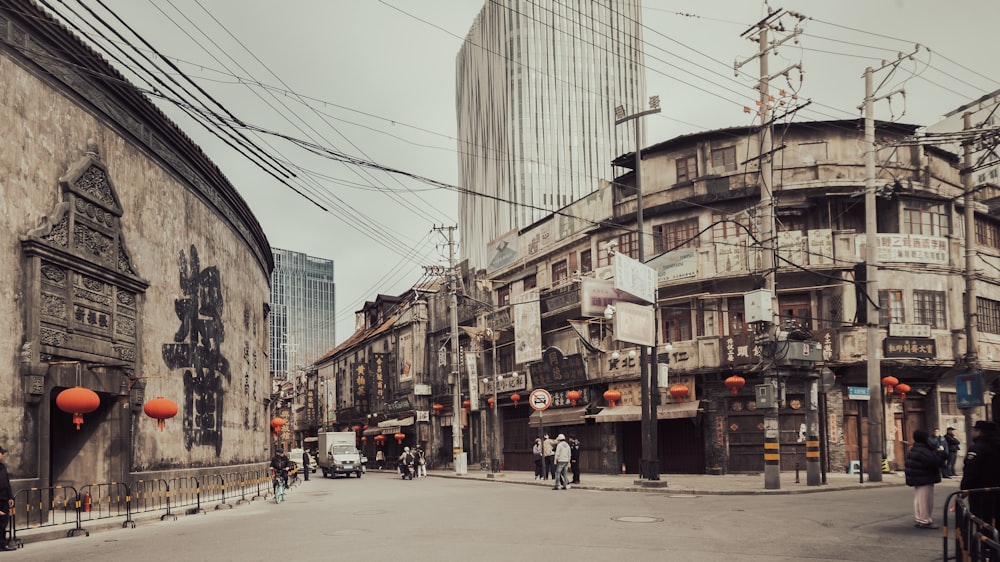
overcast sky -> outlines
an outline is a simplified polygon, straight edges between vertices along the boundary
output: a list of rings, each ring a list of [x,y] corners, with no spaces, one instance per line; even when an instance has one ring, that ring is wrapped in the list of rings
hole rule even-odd
[[[412,178],[418,176],[451,186],[457,183],[454,92],[455,58],[483,0],[328,0],[276,2],[259,0],[102,0],[106,6],[243,123],[269,132],[246,134],[297,174],[284,186],[166,101],[157,102],[207,152],[241,193],[261,223],[272,246],[335,260],[337,291],[337,341],[354,332],[354,312],[379,293],[398,295],[422,277],[422,265],[447,265],[446,239],[432,227],[458,224],[455,191]],[[771,6],[796,11],[807,17],[797,42],[788,41],[770,61],[771,74],[801,63],[802,75],[791,71],[787,87],[813,103],[800,112],[799,120],[856,118],[864,95],[863,71],[923,46],[891,76],[885,70],[876,75],[879,96],[903,88],[907,94],[876,104],[875,118],[929,126],[959,106],[1000,88],[1000,76],[991,42],[1000,18],[1000,1],[980,0],[946,3],[935,0],[793,0]],[[752,58],[758,47],[740,35],[766,14],[766,5],[752,0],[661,0],[645,2],[643,17],[648,95],[660,95],[663,112],[647,119],[647,145],[706,129],[752,125],[754,116],[742,110],[756,100],[757,61],[751,61],[734,77],[734,62]],[[141,43],[94,0],[84,2],[136,44]],[[345,155],[406,173],[398,174],[345,163],[329,154]],[[86,12],[72,0],[52,4],[67,19]],[[309,150],[271,132],[311,143]],[[99,41],[91,28],[80,28],[91,39]],[[786,28],[792,29],[796,19],[785,17]]]

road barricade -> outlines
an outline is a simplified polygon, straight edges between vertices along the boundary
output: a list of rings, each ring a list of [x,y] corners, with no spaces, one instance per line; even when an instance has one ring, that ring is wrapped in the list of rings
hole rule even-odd
[[[54,486],[41,488],[30,488],[18,491],[14,496],[15,505],[10,511],[10,521],[8,533],[8,544],[21,545],[21,540],[17,538],[17,532],[32,529],[65,525],[71,527],[67,532],[67,536],[73,536],[79,533],[89,534],[82,528],[78,506],[79,495],[75,487]]]
[[[982,488],[954,492],[948,496],[944,505],[943,546],[943,561],[953,560],[965,562],[975,562],[1000,561],[1000,533],[991,521],[986,521],[970,509],[970,500],[980,499],[990,501],[995,505],[999,504],[1000,488]],[[954,525],[949,525],[949,513],[954,513]],[[949,544],[953,545],[954,555],[950,555]],[[953,529],[953,535],[949,538],[949,529]],[[995,513],[994,517],[1000,517],[1000,513]]]

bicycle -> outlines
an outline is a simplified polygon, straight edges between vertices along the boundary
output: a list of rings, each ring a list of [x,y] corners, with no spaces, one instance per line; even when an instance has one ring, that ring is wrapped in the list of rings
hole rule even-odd
[[[284,500],[288,485],[287,481],[288,479],[287,470],[283,476],[279,475],[272,469],[275,503],[278,504]]]

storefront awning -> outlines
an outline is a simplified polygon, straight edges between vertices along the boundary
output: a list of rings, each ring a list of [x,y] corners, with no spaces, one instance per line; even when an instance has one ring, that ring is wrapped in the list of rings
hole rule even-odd
[[[378,427],[371,427],[368,429],[364,430],[363,435],[366,436],[370,436],[377,435],[382,433],[382,429]]]
[[[585,417],[594,419],[598,423],[628,422],[641,421],[641,407],[634,405],[626,405],[613,408],[604,408],[598,414]],[[657,406],[657,419],[675,419],[696,417],[701,401],[692,401],[668,404]]]
[[[411,426],[415,423],[415,416],[402,419],[398,419],[386,420],[378,423],[377,433],[388,434],[392,434],[400,431],[402,427]]]
[[[533,411],[529,418],[529,427],[539,427],[540,422],[546,426],[555,426],[576,425],[586,423],[584,416],[587,406],[563,408],[552,410],[547,410],[543,412]],[[540,419],[539,413],[542,414]]]

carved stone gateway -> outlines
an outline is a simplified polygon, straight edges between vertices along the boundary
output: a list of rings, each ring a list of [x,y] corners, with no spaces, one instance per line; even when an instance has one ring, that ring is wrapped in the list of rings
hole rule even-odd
[[[121,368],[123,374],[132,377],[138,355],[140,304],[148,284],[135,271],[121,231],[122,207],[105,166],[100,160],[96,146],[91,142],[86,155],[76,162],[60,180],[61,200],[49,216],[43,218],[41,226],[21,237],[26,269],[26,327],[21,362],[27,400],[36,401],[44,391],[47,362],[74,360]]]

